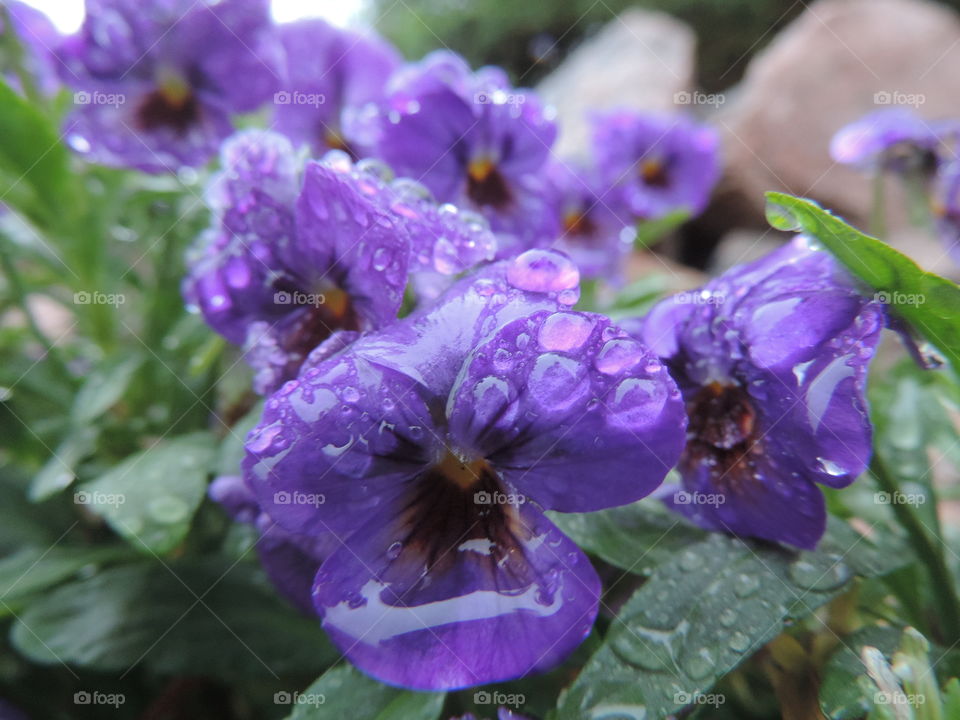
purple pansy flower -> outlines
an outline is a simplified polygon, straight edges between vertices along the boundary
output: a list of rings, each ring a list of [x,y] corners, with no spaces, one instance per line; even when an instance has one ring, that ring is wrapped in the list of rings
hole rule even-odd
[[[554,211],[562,229],[552,246],[569,254],[574,259],[584,278],[604,278],[616,283],[622,281],[625,258],[632,248],[635,235],[634,218],[607,203],[615,203],[593,170],[553,161],[546,170]]]
[[[646,318],[638,335],[662,357],[682,390],[690,418],[687,445],[679,465],[683,489],[667,503],[705,527],[812,549],[825,531],[826,515],[823,497],[817,483],[839,488],[848,485],[867,467],[871,449],[871,431],[864,394],[867,367],[885,322],[882,304],[862,298],[848,274],[826,253],[816,249],[802,236],[756,262],[734,268],[697,291],[676,295],[658,304]]]
[[[259,533],[256,549],[265,572],[280,593],[304,614],[312,614],[313,606],[311,597],[313,577],[322,563],[339,543],[332,535],[321,536],[290,533],[279,526],[259,507],[253,494],[245,485],[241,475],[223,475],[214,479],[208,490],[209,497],[222,506],[235,521],[253,525]]]
[[[216,219],[189,262],[190,272],[184,284],[185,298],[202,312],[207,322],[231,342],[246,346],[248,362],[256,369],[255,389],[266,394],[294,375],[308,354],[336,331],[347,331],[339,340],[351,339],[356,332],[378,328],[397,318],[410,270],[427,268],[445,274],[457,273],[494,255],[495,240],[482,220],[450,206],[438,206],[426,199],[422,187],[403,179],[385,183],[378,165],[353,164],[343,153],[334,153],[321,162],[308,162],[304,168],[285,136],[263,131],[248,131],[231,138],[222,149],[223,172],[213,181],[207,197]]]
[[[617,110],[594,116],[593,121],[593,148],[601,178],[610,190],[608,203],[619,211],[640,220],[656,219],[673,211],[686,210],[692,215],[700,213],[706,206],[719,176],[719,137],[712,128],[697,124],[685,116],[639,112],[631,110]]]
[[[62,74],[65,81],[74,86],[75,111],[67,118],[68,140],[74,149],[101,163],[133,167],[152,172],[175,171],[180,165],[202,165],[216,152],[221,140],[232,132],[231,114],[252,111],[269,98],[282,79],[282,51],[269,17],[269,0],[223,0],[217,3],[188,0],[87,0],[85,22],[78,34],[67,39],[60,50],[66,69]]]
[[[395,49],[379,37],[336,28],[321,19],[309,19],[280,26],[279,32],[286,56],[286,81],[283,89],[274,94],[276,129],[298,143],[305,143],[316,153],[320,154],[329,149],[345,150],[356,156],[365,149],[353,147],[344,134],[344,116],[370,102],[381,98],[387,79],[401,61]]]
[[[960,161],[955,160],[942,166],[937,174],[933,202],[933,211],[938,232],[945,246],[956,263],[960,263]]]
[[[494,68],[485,68],[473,73],[460,57],[448,51],[436,51],[417,63],[398,70],[388,85],[386,98],[378,107],[370,106],[351,127],[356,136],[401,174],[415,178],[425,184],[439,200],[478,211],[488,218],[501,243],[501,257],[529,248],[545,246],[554,240],[558,227],[548,204],[542,173],[556,135],[556,125],[535,94],[526,90],[511,88],[503,72]]]
[[[678,390],[656,357],[603,316],[562,310],[576,299],[577,270],[565,255],[534,249],[513,260],[494,264],[454,285],[432,308],[421,310],[305,370],[268,400],[263,418],[248,438],[244,474],[265,510],[291,532],[338,535],[345,544],[323,563],[314,583],[314,603],[331,638],[359,668],[387,683],[418,689],[453,689],[511,678],[552,667],[569,654],[590,631],[598,607],[600,581],[584,554],[552,524],[542,511],[581,512],[629,503],[652,492],[679,457],[683,443],[684,411]],[[324,493],[325,504],[310,507],[272,502],[279,492]]]
[[[904,107],[892,107],[871,112],[860,119],[841,128],[833,137],[830,146],[830,154],[835,161],[869,171],[888,170],[901,173],[913,169],[919,169],[929,173],[936,169],[938,161],[937,150],[941,140],[941,128],[924,120],[914,112]]]
[[[50,20],[43,12],[16,0],[12,0],[4,3],[11,20],[12,28],[16,34],[21,47],[23,68],[33,79],[38,90],[45,95],[53,95],[60,85],[56,70],[57,60],[54,51],[60,41],[60,36]],[[4,68],[4,79],[15,88],[20,88],[20,80],[15,73]],[[0,15],[0,33],[4,33],[3,19]]]

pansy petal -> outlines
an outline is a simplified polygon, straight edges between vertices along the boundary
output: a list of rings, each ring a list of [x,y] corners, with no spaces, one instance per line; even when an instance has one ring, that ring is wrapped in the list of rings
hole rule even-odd
[[[448,410],[452,438],[468,452],[486,458],[508,483],[546,508],[565,512],[588,511],[630,503],[651,493],[676,463],[684,446],[686,413],[678,388],[654,353],[601,316],[587,313],[542,311],[504,326],[471,354],[454,388]]]
[[[449,536],[453,542],[446,546],[426,548],[406,541],[411,530],[403,525],[401,506],[374,514],[349,540],[349,547],[338,550],[322,565],[314,587],[314,601],[332,641],[361,669],[385,683],[422,690],[450,690],[518,677],[550,668],[567,656],[588,635],[597,611],[601,582],[584,554],[531,503],[512,507],[509,532],[487,538],[478,526]]]

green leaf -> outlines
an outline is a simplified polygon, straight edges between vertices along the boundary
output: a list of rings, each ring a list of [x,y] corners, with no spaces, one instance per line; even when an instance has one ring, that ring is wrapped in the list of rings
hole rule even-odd
[[[99,429],[90,425],[79,425],[70,430],[67,435],[31,482],[28,492],[29,498],[34,502],[40,502],[65,489],[76,480],[76,466],[95,449]]]
[[[57,547],[46,549],[32,547],[23,549],[0,562],[0,616],[9,610],[9,605],[40,591],[48,589],[68,579],[82,569],[89,568],[111,562],[128,555],[130,551],[116,547],[103,547],[99,548],[81,547],[77,548]]]
[[[64,227],[71,217],[76,188],[69,170],[69,154],[45,116],[0,79],[0,184],[4,187],[3,202],[15,208],[40,227]]]
[[[549,513],[553,522],[582,548],[609,563],[630,572],[649,575],[654,567],[680,550],[706,537],[707,533],[693,526],[676,514],[659,508],[654,503],[642,502],[592,513],[575,514]]]
[[[156,672],[174,675],[197,673],[228,679],[274,677],[289,673],[316,673],[339,657],[315,619],[302,617],[279,600],[254,563],[235,563],[222,557],[163,564],[153,561],[110,568],[83,580],[65,584],[31,603],[12,627],[11,639],[17,649],[33,661],[44,664],[68,663],[97,671],[124,673],[142,663]]]
[[[196,433],[158,443],[153,447],[129,458],[95,481],[83,485],[75,495],[75,501],[88,506],[90,510],[104,518],[114,530],[142,552],[162,554],[176,547],[187,534],[193,514],[203,499],[215,450],[214,438],[208,433]]]
[[[444,693],[417,693],[398,689],[377,682],[348,665],[342,665],[329,670],[301,693],[277,693],[275,700],[297,704],[286,720],[321,720],[325,718],[348,717],[352,720],[436,720],[440,715],[445,697]]]
[[[811,201],[776,192],[768,192],[767,218],[771,225],[782,230],[800,230],[812,236],[821,243],[853,274],[870,286],[890,307],[893,312],[902,318],[945,355],[956,371],[960,372],[960,286],[946,279],[923,270],[912,260],[883,242],[860,232]]]
[[[90,422],[98,417],[115,404],[124,394],[136,371],[141,365],[143,358],[138,355],[132,356],[126,355],[106,363],[92,372],[76,395],[72,412],[72,420],[76,425]]]
[[[610,717],[664,718],[680,709],[781,632],[788,622],[808,615],[847,588],[856,573],[884,572],[901,559],[891,558],[843,524],[835,524],[817,552],[793,552],[777,547],[713,534],[674,553],[626,603],[611,626],[606,641],[560,699],[558,718],[564,720]]]
[[[639,222],[636,228],[635,247],[641,249],[650,247],[678,228],[692,217],[688,209],[678,209],[669,212],[659,218]]]
[[[857,631],[842,640],[841,645],[832,653],[823,669],[819,695],[821,710],[829,720],[850,720],[863,717],[872,707],[872,698],[876,691],[875,686],[869,694],[858,681],[858,677],[867,673],[861,658],[863,646],[877,647],[889,659],[900,644],[901,629],[887,626],[870,626]]]

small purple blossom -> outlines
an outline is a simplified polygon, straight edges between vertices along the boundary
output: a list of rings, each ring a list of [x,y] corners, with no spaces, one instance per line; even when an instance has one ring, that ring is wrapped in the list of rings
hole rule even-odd
[[[189,260],[190,272],[184,284],[185,297],[202,312],[207,322],[231,342],[246,346],[248,362],[257,370],[254,387],[265,394],[294,376],[309,353],[338,330],[354,333],[378,328],[396,319],[411,270],[427,269],[450,275],[494,256],[495,240],[481,219],[432,202],[421,186],[401,179],[386,183],[381,165],[352,163],[343,153],[333,153],[322,162],[308,162],[303,168],[289,141],[280,134],[250,130],[232,137],[222,148],[223,170],[208,190],[208,200],[215,214],[215,222]],[[354,335],[339,335],[340,342]]]
[[[912,169],[920,169],[926,172],[935,171],[938,161],[937,150],[941,140],[938,125],[927,122],[914,112],[904,107],[892,107],[871,112],[858,120],[843,127],[834,136],[830,145],[830,156],[837,162],[869,171],[886,170],[902,173]]]
[[[865,468],[870,457],[871,431],[864,395],[867,365],[874,352],[885,320],[881,304],[861,298],[848,275],[828,254],[816,249],[802,236],[760,260],[732,269],[699,290],[670,297],[651,310],[638,334],[664,360],[681,389],[688,411],[687,445],[679,465],[683,489],[667,503],[705,527],[812,549],[825,531],[826,513],[818,483],[837,488],[850,484]]]
[[[569,259],[553,251],[535,250],[483,269],[453,286],[439,301],[307,368],[269,399],[261,423],[249,434],[243,472],[262,507],[291,533],[334,534],[345,543],[324,562],[314,580],[313,601],[331,638],[360,669],[389,684],[427,690],[453,689],[507,679],[550,668],[567,656],[589,633],[598,608],[600,581],[584,554],[552,524],[542,511],[583,512],[633,502],[654,490],[681,453],[685,415],[678,390],[654,354],[602,316],[566,310],[579,276]],[[275,504],[277,493],[324,493],[326,503],[313,507]]]
[[[486,216],[500,239],[500,256],[551,243],[557,233],[557,224],[550,211],[542,173],[556,135],[556,125],[535,94],[527,90],[511,88],[501,70],[485,68],[473,73],[460,57],[448,51],[437,51],[397,72],[388,85],[386,98],[378,107],[370,106],[353,125],[354,133],[399,173],[420,180],[439,200],[474,210]]]
[[[202,165],[216,152],[221,140],[232,132],[231,115],[254,110],[271,96],[282,77],[282,52],[270,20],[268,0],[225,0],[215,3],[180,0],[136,2],[132,0],[87,0],[85,22],[79,33],[67,39],[59,51],[64,63],[63,80],[74,87],[74,110],[67,119],[68,140],[73,148],[100,163],[138,168],[150,172],[173,172],[183,165]]]
[[[618,110],[594,116],[593,147],[598,169],[603,182],[610,188],[608,204],[619,209],[617,214],[628,214],[639,220],[656,219],[674,211],[686,210],[692,215],[699,214],[706,206],[720,173],[718,134],[711,128],[697,124],[683,115],[645,113],[629,110]]]
[[[616,203],[593,170],[554,161],[546,169],[554,211],[562,229],[552,246],[569,254],[574,259],[584,278],[604,278],[618,284],[622,279],[625,260],[632,247],[635,236],[634,219],[611,205]]]
[[[286,78],[284,89],[274,94],[276,129],[291,138],[294,142],[307,144],[315,153],[321,154],[329,149],[338,149],[350,152],[354,157],[363,154],[363,148],[350,143],[344,132],[345,117],[367,103],[380,100],[388,77],[401,61],[395,49],[382,39],[372,34],[362,34],[333,27],[321,19],[310,19],[280,26],[279,32],[286,59]]]

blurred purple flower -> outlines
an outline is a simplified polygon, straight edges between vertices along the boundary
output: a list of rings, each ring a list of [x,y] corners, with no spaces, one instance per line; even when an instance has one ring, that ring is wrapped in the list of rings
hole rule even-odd
[[[202,165],[215,153],[221,140],[232,132],[231,115],[254,110],[271,96],[282,79],[282,50],[270,20],[268,0],[225,0],[215,3],[186,0],[87,0],[85,24],[77,34],[66,39],[59,51],[64,63],[63,80],[74,87],[74,110],[65,122],[71,147],[99,163],[137,168],[151,172],[175,172],[181,165]]]
[[[635,234],[634,219],[625,213],[619,216],[616,209],[607,203],[615,203],[598,178],[595,171],[554,161],[546,169],[554,212],[560,223],[561,231],[552,246],[569,254],[576,263],[584,278],[603,278],[615,283],[622,282],[625,260],[632,247]]]
[[[712,128],[697,124],[685,116],[636,112],[631,110],[618,110],[596,115],[593,119],[593,148],[601,179],[609,189],[607,203],[616,209],[618,215],[629,215],[638,220],[656,219],[674,211],[687,210],[692,216],[702,212],[719,177],[719,137]]]
[[[681,453],[685,420],[680,394],[661,363],[639,343],[598,315],[560,310],[576,299],[577,271],[568,258],[554,251],[532,250],[513,260],[494,264],[454,285],[435,305],[355,342],[346,350],[308,368],[269,399],[259,426],[248,436],[243,472],[263,508],[290,532],[337,534],[345,543],[323,563],[314,583],[314,603],[332,640],[361,669],[384,682],[417,689],[453,689],[507,679],[550,668],[566,657],[589,633],[598,608],[600,581],[586,557],[542,512],[584,512],[629,503],[652,492]],[[276,493],[324,494],[323,505],[275,504]]]
[[[286,82],[283,89],[274,94],[276,129],[289,137],[297,144],[305,143],[318,155],[331,148],[347,151],[354,157],[365,154],[364,148],[354,147],[345,136],[343,117],[369,102],[380,100],[388,77],[401,61],[395,49],[382,39],[372,34],[362,34],[336,28],[320,19],[310,19],[280,26],[279,31],[286,57]]]
[[[920,169],[926,172],[935,171],[938,162],[937,149],[941,141],[941,128],[924,120],[914,112],[904,107],[892,107],[872,112],[840,129],[834,136],[830,145],[830,154],[836,162],[853,166],[863,170],[887,170],[902,173],[912,169]]]
[[[542,173],[556,135],[556,127],[551,116],[531,91],[511,88],[502,71],[486,67],[474,73],[457,54],[439,50],[397,72],[388,85],[386,99],[378,106],[370,105],[352,124],[352,134],[400,173],[424,183],[440,201],[475,210],[486,216],[499,239],[501,257],[532,247],[543,247],[554,240],[558,227],[547,201]]]
[[[254,389],[265,394],[294,376],[309,352],[337,331],[348,331],[337,340],[346,343],[356,332],[376,329],[397,318],[410,271],[424,268],[450,275],[493,257],[496,242],[482,220],[427,200],[423,188],[402,179],[388,183],[379,164],[352,164],[346,155],[334,152],[322,162],[308,162],[304,170],[288,139],[276,133],[250,130],[232,137],[222,149],[223,171],[213,181],[207,195],[216,220],[191,255],[183,293],[214,329],[235,344],[246,345],[248,362],[257,370]]]
[[[699,290],[670,297],[651,310],[638,335],[663,358],[684,395],[690,420],[687,445],[679,465],[683,488],[667,504],[705,527],[812,549],[825,531],[826,513],[818,483],[837,488],[850,484],[867,466],[871,450],[871,430],[864,395],[867,366],[877,345],[885,320],[881,304],[861,298],[847,273],[826,253],[812,248],[801,236],[786,246],[753,263],[734,268]]]
[[[936,179],[933,201],[933,209],[937,230],[946,248],[956,263],[960,264],[960,161],[956,160],[941,166]]]

